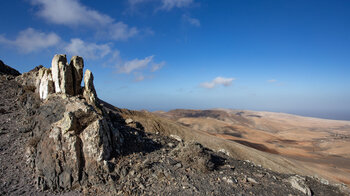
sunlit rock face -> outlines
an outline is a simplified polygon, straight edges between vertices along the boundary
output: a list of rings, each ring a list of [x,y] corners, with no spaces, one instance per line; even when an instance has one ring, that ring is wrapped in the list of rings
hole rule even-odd
[[[67,63],[66,55],[65,55],[59,54],[61,55],[55,55],[52,61],[52,68],[51,66],[53,80],[55,85],[55,92],[57,93],[61,93],[61,92],[71,96],[78,95],[80,92],[81,87],[81,83],[83,76],[83,74],[84,62],[82,57],[76,56],[72,57],[70,64]]]
[[[73,57],[68,65],[66,55],[55,55],[52,61],[52,66],[50,69],[40,66],[27,73],[20,75],[17,81],[26,86],[30,86],[36,96],[40,98],[36,120],[44,123],[48,121],[47,126],[40,126],[40,122],[36,128],[35,137],[39,139],[36,147],[30,146],[26,151],[27,163],[35,172],[37,185],[39,189],[64,190],[74,189],[82,185],[98,183],[104,178],[103,175],[109,173],[105,171],[104,163],[117,155],[119,151],[121,140],[119,132],[114,126],[106,112],[97,104],[97,96],[93,82],[93,75],[90,70],[86,70],[83,79],[83,74],[84,62],[82,57],[76,56]],[[56,120],[52,121],[47,120],[44,118],[50,118],[54,115]],[[81,87],[81,83],[84,78],[84,88]]]
[[[46,99],[48,95],[49,94],[54,93],[54,83],[52,77],[51,70],[49,69],[41,69],[38,71],[43,73],[41,75],[39,72],[39,76],[43,75],[42,76],[39,81],[40,81],[39,88],[39,95],[41,99]]]

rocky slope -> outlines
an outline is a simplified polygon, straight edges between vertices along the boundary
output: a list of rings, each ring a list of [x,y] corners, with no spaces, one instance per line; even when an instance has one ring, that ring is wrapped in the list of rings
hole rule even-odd
[[[179,128],[188,129],[174,122],[151,115],[146,112],[129,111],[116,108],[98,99],[94,89],[92,73],[88,70],[83,74],[84,63],[82,57],[74,57],[68,64],[65,55],[56,55],[53,59],[51,68],[38,67],[27,73],[17,76],[16,72],[8,71],[0,74],[0,170],[0,195],[53,195],[57,194],[74,195],[143,195],[225,195],[229,194],[248,195],[345,195],[344,190],[334,186],[323,184],[319,179],[291,174],[282,174],[264,168],[249,161],[238,160],[201,144],[203,136],[183,137]],[[83,79],[84,87],[79,86]]]

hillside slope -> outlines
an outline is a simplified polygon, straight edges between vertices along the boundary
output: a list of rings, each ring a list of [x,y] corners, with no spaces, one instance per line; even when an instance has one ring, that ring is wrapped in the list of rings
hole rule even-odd
[[[305,117],[281,113],[218,109],[216,110],[174,110],[167,112],[156,112],[157,115],[173,120],[185,126],[198,131],[202,131],[213,136],[245,145],[255,149],[295,160],[301,161],[303,166],[310,172],[336,182],[342,182],[350,185],[350,122]]]

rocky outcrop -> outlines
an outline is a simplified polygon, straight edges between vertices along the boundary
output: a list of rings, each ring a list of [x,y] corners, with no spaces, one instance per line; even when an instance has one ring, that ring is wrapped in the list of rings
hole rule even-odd
[[[59,189],[70,189],[82,185],[98,183],[103,177],[98,175],[109,174],[103,168],[103,162],[111,159],[116,153],[117,146],[113,145],[118,141],[113,141],[118,134],[118,130],[113,127],[108,118],[97,113],[85,100],[75,97],[71,97],[63,99],[57,95],[53,95],[47,99],[61,100],[64,104],[66,108],[62,119],[52,125],[50,129],[45,132],[36,148],[35,156],[35,169],[37,176],[37,181],[39,188],[56,190]]]
[[[72,96],[77,95],[80,89],[80,85],[82,78],[83,66],[84,68],[83,60],[81,57],[75,56],[72,59],[70,64],[67,63],[66,55],[65,55],[59,54],[61,55],[55,55],[52,61],[52,72],[53,80],[55,84],[55,90],[56,94],[61,92]]]
[[[73,57],[68,65],[66,55],[60,54],[56,54],[52,60],[51,67],[50,69],[40,66],[37,67],[31,71],[23,74],[16,79],[19,83],[25,86],[32,86],[35,90],[40,96],[43,100],[47,98],[49,94],[56,93],[61,93],[70,96],[84,95],[89,104],[94,105],[97,99],[97,95],[94,88],[92,71],[86,70],[85,77],[84,81],[85,85],[84,91],[82,91],[81,84],[83,77],[84,62],[82,57],[76,56]]]
[[[55,55],[52,61],[52,67],[49,69],[41,66],[28,73],[24,74],[16,80],[34,90],[35,94],[40,96],[41,102],[38,107],[37,111],[30,112],[36,114],[33,118],[34,129],[33,134],[38,141],[35,147],[29,146],[26,152],[27,162],[35,172],[38,187],[43,190],[49,189],[54,190],[63,190],[74,189],[81,186],[96,184],[101,182],[108,178],[108,171],[105,171],[105,164],[119,153],[121,139],[118,129],[116,129],[106,113],[97,103],[97,96],[93,82],[93,76],[90,70],[86,70],[84,77],[84,87],[82,91],[81,83],[83,78],[83,71],[84,63],[82,58],[77,56],[72,58],[70,64],[67,64],[66,55]],[[53,121],[43,118],[49,118],[53,114],[61,116],[59,120]],[[51,122],[49,126],[42,126],[42,120]],[[63,108],[57,109],[57,103]]]

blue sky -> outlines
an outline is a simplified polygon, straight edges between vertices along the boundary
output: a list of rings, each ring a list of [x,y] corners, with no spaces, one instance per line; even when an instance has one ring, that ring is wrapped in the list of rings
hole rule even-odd
[[[22,72],[28,71],[39,64],[49,67],[54,54],[59,53],[67,54],[68,59],[75,55],[81,55],[85,61],[85,68],[92,70],[95,77],[95,85],[99,97],[119,107],[132,109],[165,110],[180,108],[196,109],[225,108],[274,111],[328,118],[350,120],[350,1],[296,0],[224,0],[220,1],[208,0],[124,0],[112,1],[80,0],[13,0],[0,2],[0,59]]]

